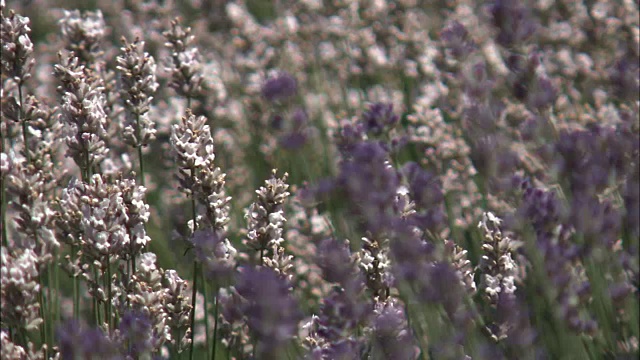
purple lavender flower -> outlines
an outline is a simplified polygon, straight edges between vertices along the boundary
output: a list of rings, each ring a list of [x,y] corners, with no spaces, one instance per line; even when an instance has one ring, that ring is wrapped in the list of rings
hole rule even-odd
[[[296,94],[298,85],[296,79],[290,74],[283,71],[267,80],[262,87],[261,91],[264,98],[271,102],[284,100],[293,96]]]
[[[354,335],[354,331],[359,324],[363,324],[371,313],[372,309],[372,304],[367,301],[360,301],[341,289],[335,288],[324,298],[320,310],[318,334],[331,343],[336,342]]]
[[[410,195],[416,206],[416,212],[409,217],[414,224],[424,229],[435,230],[444,223],[445,219],[443,204],[444,196],[440,179],[427,171],[422,169],[417,163],[409,162],[403,166],[403,172],[407,178]]]
[[[464,26],[458,21],[454,20],[446,25],[446,27],[440,32],[440,39],[449,51],[451,56],[459,60],[462,59],[476,50],[477,46]]]
[[[504,342],[509,346],[507,350],[513,353],[524,351],[533,351],[534,342],[537,336],[536,331],[532,326],[530,322],[530,311],[523,302],[512,294],[502,293],[498,295],[495,315],[496,313],[496,321],[494,324],[500,324],[501,329],[493,329],[492,334],[504,334]]]
[[[609,69],[609,77],[614,90],[614,95],[621,99],[626,100],[636,101],[640,90],[640,71],[638,63],[637,55],[634,56],[624,57],[615,62],[615,64]]]
[[[618,240],[621,228],[622,215],[618,209],[614,208],[610,201],[605,200],[601,201],[594,197],[587,197],[579,196],[573,198],[570,208],[569,221],[578,232],[584,235],[586,240],[590,242],[595,240],[599,244],[603,245],[607,248],[611,248],[616,240]]]
[[[317,249],[316,262],[323,273],[323,277],[326,281],[338,284],[350,294],[357,293],[363,289],[364,284],[364,280],[361,273],[357,269],[354,264],[348,242],[340,242],[334,238],[328,238],[320,242]]]
[[[490,5],[489,10],[492,22],[498,31],[497,43],[507,48],[519,45],[533,36],[538,26],[528,8],[517,2],[512,2],[508,0],[496,0]]]
[[[566,215],[566,208],[558,198],[555,192],[534,188],[529,183],[523,183],[523,188],[522,201],[515,215],[507,217],[506,222],[508,227],[512,229],[521,227],[524,223],[528,222],[532,224],[535,230],[540,233],[547,233],[552,231],[562,220]]]
[[[289,129],[289,131],[279,137],[278,141],[281,147],[287,150],[295,150],[300,148],[305,145],[309,137],[309,132],[307,126],[308,120],[308,116],[306,112],[303,108],[296,108],[292,114]],[[279,127],[283,127],[282,123]]]
[[[355,144],[348,154],[348,158],[341,164],[340,171],[337,181],[338,185],[346,194],[353,205],[353,210],[360,215],[365,229],[375,234],[389,227],[394,218],[394,204],[399,184],[399,173],[388,163],[388,153],[379,142],[368,141]]]
[[[396,301],[390,301],[377,305],[375,318],[373,321],[373,341],[374,343],[372,353],[374,359],[396,359],[400,360],[404,359],[409,360],[416,359],[419,353],[419,349],[415,345],[412,333],[407,323],[404,308]]]
[[[77,320],[70,320],[58,327],[57,335],[58,346],[62,359],[93,359],[116,360],[125,359],[119,354],[117,344],[112,341],[103,331],[97,328],[88,328],[82,325]]]
[[[495,80],[491,77],[487,68],[487,64],[483,61],[476,61],[478,62],[468,63],[462,70],[462,77],[465,87],[465,92],[473,99],[477,101],[485,99],[489,97],[495,85]],[[486,116],[484,111],[482,115]]]
[[[152,323],[149,317],[143,313],[139,311],[130,310],[125,312],[120,320],[119,329],[119,333],[125,345],[125,350],[127,354],[136,358],[150,351],[153,345],[153,340]]]
[[[623,197],[625,205],[625,227],[630,239],[636,239],[635,244],[636,249],[632,249],[637,253],[639,249],[637,248],[639,244],[637,239],[640,239],[640,165],[637,164],[630,172],[631,176],[627,179],[623,194]]]
[[[352,360],[356,360],[362,358],[363,349],[364,345],[362,341],[358,341],[353,339],[347,339],[333,342],[328,345],[327,348],[323,349],[323,359]]]
[[[519,163],[519,160],[516,153],[512,151],[510,141],[502,133],[496,133],[483,136],[480,136],[472,141],[472,150],[470,156],[474,166],[483,179],[492,180],[497,180],[507,175],[511,175]],[[486,187],[480,191],[487,191],[490,189]]]
[[[301,132],[291,132],[280,137],[278,140],[279,145],[284,149],[289,150],[294,150],[299,149],[305,145],[308,139],[307,135]]]
[[[303,319],[296,300],[291,295],[289,283],[270,268],[262,267],[243,267],[240,272],[236,287],[238,294],[245,298],[246,302],[242,306],[242,312],[246,318],[247,323],[257,343],[256,353],[258,358],[278,358],[286,345],[296,334],[299,321]]]
[[[556,165],[559,171],[559,178],[565,179],[572,196],[590,196],[601,192],[611,185],[611,181],[619,179],[630,173],[635,160],[638,155],[638,140],[637,133],[633,135],[627,131],[610,127],[590,126],[587,130],[567,131],[562,131],[554,147],[558,155]]]
[[[368,110],[363,113],[362,120],[366,132],[374,135],[378,135],[382,134],[384,130],[388,130],[397,124],[400,118],[393,111],[393,104],[389,103],[375,103],[370,105]]]
[[[539,76],[535,78],[535,79],[530,86],[534,89],[529,94],[527,99],[529,104],[532,108],[541,110],[546,108],[554,103],[556,99],[558,94],[557,90],[549,78],[545,76]]]
[[[205,273],[212,281],[224,283],[231,274],[235,267],[236,250],[225,236],[220,233],[223,230],[214,230],[210,228],[202,230],[197,230],[190,239],[194,247],[195,254],[199,261],[203,264]]]
[[[339,132],[335,135],[335,141],[338,148],[343,155],[344,156],[348,156],[348,153],[352,151],[356,144],[357,144],[365,140],[365,129],[363,124],[359,122],[355,123],[350,122],[346,122],[340,126]]]

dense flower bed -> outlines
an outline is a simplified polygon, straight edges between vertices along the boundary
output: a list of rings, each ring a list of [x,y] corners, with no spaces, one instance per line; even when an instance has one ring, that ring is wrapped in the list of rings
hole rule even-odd
[[[42,0],[0,2],[2,51],[1,192],[2,216],[0,354],[1,359],[600,359],[635,358],[639,354],[640,136],[640,23],[637,1],[558,1],[282,0],[109,1],[92,8],[83,2]]]

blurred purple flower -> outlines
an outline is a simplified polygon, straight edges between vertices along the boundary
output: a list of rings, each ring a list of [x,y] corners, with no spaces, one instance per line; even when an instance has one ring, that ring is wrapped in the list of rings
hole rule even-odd
[[[363,113],[362,120],[366,132],[375,135],[379,135],[383,133],[383,131],[387,130],[395,126],[401,118],[393,112],[393,104],[389,103],[375,103],[370,105],[368,110]]]
[[[479,61],[474,63],[468,63],[462,70],[461,76],[464,83],[465,91],[471,98],[479,102],[490,96],[495,84],[495,80],[491,77],[489,72],[487,69],[487,64],[483,61]]]
[[[542,110],[553,104],[557,98],[558,92],[557,90],[549,78],[545,76],[538,76],[535,80],[532,85],[533,91],[529,93],[528,98],[528,103],[532,108]]]
[[[606,248],[612,248],[615,242],[619,237],[622,217],[620,211],[613,207],[612,203],[606,200],[601,201],[595,197],[577,196],[572,198],[570,209],[569,221],[577,231],[583,235],[588,243],[595,241]]]
[[[546,233],[550,232],[563,221],[566,213],[566,208],[558,198],[555,192],[547,191],[532,187],[528,182],[521,185],[524,187],[521,204],[517,210],[515,216],[508,217],[505,221],[506,226],[512,228],[521,226],[525,223],[531,223],[538,233]]]
[[[308,138],[306,134],[302,132],[298,132],[294,131],[294,132],[289,133],[282,136],[278,139],[278,142],[281,147],[286,150],[296,150],[302,148],[306,143]]]
[[[399,173],[388,163],[388,152],[377,142],[368,141],[355,144],[341,165],[337,181],[339,188],[346,193],[353,207],[354,211],[360,215],[365,229],[375,234],[390,226],[393,221],[394,215],[393,207],[399,185]]]
[[[523,43],[532,37],[536,31],[538,26],[529,9],[521,3],[508,0],[495,0],[489,7],[489,11],[493,25],[495,26],[498,32],[496,40],[498,44],[508,48],[519,45],[524,45]]]
[[[421,168],[417,163],[411,162],[404,165],[402,171],[407,179],[410,195],[416,206],[416,212],[410,217],[419,228],[434,230],[438,229],[443,224],[446,219],[443,204],[444,196],[440,179],[433,174]]]
[[[374,359],[386,359],[409,360],[416,359],[420,351],[414,341],[411,330],[408,326],[404,308],[396,301],[377,304],[376,315],[373,321],[373,334],[374,347],[372,353]]]
[[[286,345],[297,333],[298,324],[302,319],[302,314],[296,301],[293,297],[290,290],[290,284],[270,268],[260,267],[256,268],[250,267],[242,267],[236,285],[237,293],[247,300],[242,306],[242,312],[245,316],[249,327],[257,342],[257,358],[278,358],[280,353]]]
[[[556,165],[559,171],[559,178],[566,179],[573,196],[590,196],[602,191],[611,185],[611,181],[615,181],[631,173],[638,154],[638,134],[621,129],[596,125],[585,130],[561,131],[555,146],[556,160]]]
[[[358,360],[362,358],[363,346],[365,345],[362,341],[358,341],[351,338],[349,339],[336,341],[331,343],[328,348],[324,350],[324,359],[349,360]]]
[[[297,87],[298,87],[296,79],[290,74],[286,72],[280,72],[279,74],[268,79],[263,85],[261,91],[264,98],[271,102],[282,100],[292,97],[297,93]]]
[[[284,122],[284,117],[280,114],[276,114],[271,117],[270,122],[270,126],[275,130],[283,130],[285,121]]]
[[[364,141],[365,135],[365,129],[363,124],[358,122],[356,123],[346,122],[341,125],[335,139],[336,144],[338,148],[343,155],[346,155],[353,150],[354,147],[359,143]]]
[[[153,336],[151,319],[140,311],[128,310],[123,315],[120,321],[119,327],[120,335],[123,339],[126,347],[126,352],[132,357],[137,358],[142,355],[151,351],[153,342],[152,336]]]
[[[493,334],[499,334],[504,337],[509,350],[517,352],[526,351],[523,349],[532,350],[537,335],[529,320],[531,317],[530,311],[523,302],[512,294],[500,293],[498,297],[495,314],[496,314],[496,320],[495,324],[500,324],[501,329],[495,329],[490,332]]]
[[[125,358],[118,353],[118,346],[101,330],[97,328],[88,328],[82,325],[77,320],[70,320],[58,327],[56,335],[59,349],[62,359],[91,359],[118,360]]]
[[[222,233],[222,229],[217,231],[210,228],[198,230],[191,236],[190,241],[194,247],[195,254],[198,260],[203,264],[205,273],[209,279],[219,284],[225,283],[233,273],[236,261],[236,250]]]
[[[518,155],[511,150],[511,142],[501,133],[496,133],[477,137],[471,140],[472,149],[470,156],[474,166],[483,179],[489,180],[510,176],[519,163]],[[480,191],[489,191],[486,187]]]
[[[354,335],[354,330],[361,324],[363,324],[373,309],[371,303],[365,299],[359,299],[338,288],[335,288],[323,299],[318,320],[319,326],[317,331],[319,335],[331,343],[340,341],[350,336]]]
[[[318,245],[316,256],[316,263],[322,271],[324,279],[329,282],[339,284],[349,294],[356,294],[363,290],[364,286],[364,279],[361,272],[354,264],[348,242],[341,242],[334,238],[329,238],[321,241]]]
[[[476,50],[477,46],[464,26],[458,21],[454,20],[447,24],[440,34],[440,38],[444,45],[449,51],[451,55],[458,60],[461,60]]]
[[[640,165],[636,164],[635,168],[632,168],[630,173],[631,175],[627,180],[622,194],[625,206],[625,221],[624,225],[628,234],[630,239],[636,239],[635,244],[636,248],[632,249],[636,254],[638,251],[638,240],[640,237]],[[631,244],[624,244],[628,246]]]
[[[637,55],[633,56],[620,58],[609,70],[609,78],[614,91],[614,95],[623,100],[637,101],[640,90],[640,66],[638,63]]]

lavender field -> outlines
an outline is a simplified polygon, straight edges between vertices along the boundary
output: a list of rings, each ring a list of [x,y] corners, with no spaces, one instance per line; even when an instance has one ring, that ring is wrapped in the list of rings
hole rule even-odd
[[[638,359],[640,343],[640,18],[637,0],[428,1],[424,0],[113,0],[1,0],[1,284],[0,359],[181,359],[437,360],[450,359]]]

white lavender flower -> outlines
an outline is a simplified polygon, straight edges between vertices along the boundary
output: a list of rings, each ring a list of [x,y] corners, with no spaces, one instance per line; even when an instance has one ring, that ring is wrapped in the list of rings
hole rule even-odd
[[[187,110],[187,114],[182,118],[180,123],[172,126],[171,141],[172,149],[179,169],[178,178],[182,191],[192,196],[205,211],[205,215],[199,215],[193,228],[208,227],[224,232],[229,221],[229,204],[231,197],[226,196],[225,183],[226,174],[214,163],[215,157],[213,140],[209,127],[206,123],[207,119],[202,116],[197,117]]]
[[[23,347],[12,342],[8,334],[4,329],[0,333],[0,358],[8,360],[16,360],[27,359],[27,353]]]
[[[167,326],[171,329],[172,335],[170,342],[177,347],[178,352],[185,350],[190,343],[190,323],[191,303],[189,294],[187,292],[187,282],[181,278],[175,270],[165,270],[162,282],[163,286],[166,290],[166,294],[164,304],[164,311],[167,317],[166,322]]]
[[[156,262],[156,255],[152,253],[143,253],[137,260],[136,272],[132,277],[127,285],[127,300],[133,310],[147,317],[150,323],[147,335],[149,343],[149,345],[154,351],[158,351],[166,341],[172,341],[171,334],[171,330],[167,321],[168,316],[165,310],[168,289],[163,286],[163,270],[157,267]]]
[[[102,55],[99,45],[106,34],[106,25],[101,11],[89,12],[82,13],[78,10],[69,11],[65,10],[63,18],[59,21],[62,34],[66,41],[67,49],[75,53],[85,64],[93,62],[98,56]]]
[[[271,267],[279,273],[289,276],[287,273],[291,266],[290,263],[293,257],[284,255],[284,249],[282,245],[284,224],[287,220],[284,216],[283,205],[285,201],[290,194],[288,191],[289,186],[286,182],[289,174],[285,173],[282,178],[277,178],[275,169],[273,169],[271,178],[265,181],[265,185],[256,191],[257,196],[257,200],[246,210],[245,217],[248,223],[248,230],[247,237],[244,241],[246,246],[260,253],[260,261],[266,265]],[[266,258],[272,258],[268,262]]]
[[[482,247],[484,253],[481,258],[479,269],[481,276],[480,288],[484,295],[490,303],[495,303],[498,299],[498,295],[502,293],[514,295],[516,288],[515,282],[518,275],[518,267],[512,257],[513,248],[515,243],[508,237],[503,235],[500,227],[502,220],[490,212],[485,212],[478,226],[484,233],[484,243]]]
[[[62,99],[61,118],[67,127],[66,141],[68,146],[67,154],[71,156],[85,174],[102,161],[108,152],[104,139],[107,134],[106,130],[107,116],[104,109],[105,101],[102,80],[94,74],[91,70],[80,64],[78,57],[66,57],[59,55],[60,63],[54,66],[54,72],[60,83],[58,91]]]
[[[77,181],[72,182],[68,188],[64,190],[61,202],[64,210],[60,214],[60,220],[59,225],[65,234],[67,241],[81,246],[85,255],[93,259],[102,260],[116,257],[130,252],[129,246],[131,237],[126,227],[129,220],[127,205],[121,190],[117,185],[107,183],[100,174],[95,174],[89,184]],[[146,243],[147,237],[138,233],[136,237],[137,244]]]
[[[2,50],[0,60],[3,74],[13,79],[20,85],[31,77],[30,72],[35,62],[33,58],[33,44],[30,39],[29,35],[31,31],[29,18],[15,14],[13,11],[9,11],[9,16],[5,17],[2,5],[0,8],[0,37],[2,40]]]
[[[47,193],[51,185],[46,183],[50,181],[50,173],[45,173],[42,169],[38,169],[32,164],[28,164],[25,159],[14,156],[11,160],[11,172],[7,173],[7,193],[12,199],[9,206],[16,211],[16,219],[17,229],[20,235],[15,238],[12,245],[21,248],[29,248],[35,251],[39,265],[50,263],[59,246],[53,228],[55,213],[52,208]],[[47,162],[40,158],[40,163]],[[49,169],[53,164],[49,163]]]
[[[204,83],[204,78],[201,72],[202,65],[199,50],[195,47],[191,47],[195,37],[191,34],[191,28],[181,26],[180,21],[177,19],[172,21],[171,25],[171,29],[163,33],[167,41],[164,45],[171,50],[172,64],[166,68],[171,74],[172,77],[170,85],[180,95],[188,99],[192,99],[201,94]]]
[[[135,181],[131,179],[119,181],[114,185],[120,189],[123,202],[126,208],[127,219],[125,223],[130,239],[130,245],[129,249],[124,251],[125,256],[134,256],[142,250],[148,244],[151,239],[147,234],[145,229],[145,225],[148,221],[150,215],[149,206],[144,200],[146,188],[142,186],[137,185]]]
[[[470,295],[474,295],[477,290],[476,284],[474,279],[475,275],[474,267],[469,259],[468,261],[467,255],[468,251],[458,245],[453,241],[449,240],[445,240],[445,249],[450,260],[460,275],[462,283],[469,293]]]
[[[155,125],[147,115],[155,92],[158,86],[156,79],[156,66],[154,58],[144,51],[144,42],[136,39],[132,44],[123,39],[124,45],[121,49],[121,55],[117,57],[118,67],[122,82],[121,97],[130,115],[126,117],[125,127],[123,133],[125,143],[133,147],[146,146],[155,138]]]
[[[38,294],[40,290],[40,285],[38,281],[38,256],[30,249],[13,249],[3,246],[1,249],[1,285],[0,293],[2,321],[3,327],[27,330],[27,331],[39,328],[43,321],[39,312],[40,306],[38,298]]]
[[[362,269],[365,275],[367,288],[370,292],[373,299],[381,302],[385,301],[389,294],[390,288],[393,283],[393,276],[391,273],[391,264],[388,253],[388,240],[379,241],[373,238],[362,237],[362,249],[358,254],[357,258],[358,264]]]
[[[176,161],[178,167],[189,171],[194,170],[199,167],[205,167],[215,159],[214,146],[209,127],[206,123],[207,119],[203,116],[197,117],[187,109],[187,114],[183,117],[179,123],[172,126],[171,131],[171,143]]]

